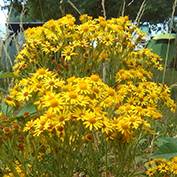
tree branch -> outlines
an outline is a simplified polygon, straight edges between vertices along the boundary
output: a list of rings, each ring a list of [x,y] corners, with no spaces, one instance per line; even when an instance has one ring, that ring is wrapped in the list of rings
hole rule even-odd
[[[105,0],[102,0],[101,2],[102,8],[103,16],[106,20],[106,13],[105,4]]]

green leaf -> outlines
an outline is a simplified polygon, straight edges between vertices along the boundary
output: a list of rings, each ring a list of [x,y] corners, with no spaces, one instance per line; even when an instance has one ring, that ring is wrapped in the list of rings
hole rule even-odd
[[[1,102],[0,109],[1,107],[1,112],[3,112],[5,114],[6,113],[8,109],[8,105],[3,102]]]
[[[177,156],[177,138],[169,137],[162,137],[164,138],[159,138],[156,143],[156,144],[158,147],[157,151],[154,152],[152,156],[152,158],[162,158],[169,159],[175,156]]]
[[[13,72],[2,72],[1,70],[0,75],[0,79],[8,78],[12,78],[16,77]]]
[[[36,113],[36,109],[34,105],[31,103],[30,103],[26,105],[21,109],[20,110],[17,114],[16,117],[23,117],[25,113],[29,113],[30,115]]]

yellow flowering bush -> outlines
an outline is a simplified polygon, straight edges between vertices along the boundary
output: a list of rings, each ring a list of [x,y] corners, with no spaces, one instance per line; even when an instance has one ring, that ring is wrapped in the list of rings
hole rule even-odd
[[[115,175],[116,177],[136,175],[138,168],[135,163],[136,154],[139,147],[139,141],[143,136],[153,133],[154,122],[162,118],[162,105],[174,112],[176,107],[175,103],[170,97],[170,89],[166,85],[153,82],[153,69],[161,70],[160,57],[147,49],[137,49],[137,45],[141,42],[143,35],[139,29],[126,17],[114,18],[107,21],[102,17],[95,19],[87,15],[81,15],[79,25],[73,16],[68,15],[58,20],[51,20],[40,27],[29,29],[25,32],[26,42],[22,50],[17,55],[13,69],[17,77],[4,100],[10,110],[10,114],[12,118],[22,123],[23,131],[25,138],[23,151],[14,156],[12,162],[14,166],[18,165],[27,174],[25,171],[29,165],[31,174],[39,176],[72,176],[84,172],[86,175],[98,177],[107,174]],[[33,108],[33,112],[23,109],[29,106]],[[10,168],[10,173],[13,173],[14,168]]]
[[[64,136],[64,126],[69,121],[82,122],[88,130],[93,131],[100,130],[103,134],[106,133],[106,136],[110,136],[114,133],[118,133],[122,137],[123,135],[123,140],[128,141],[133,135],[134,131],[140,128],[146,130],[150,128],[150,120],[154,119],[158,119],[162,116],[157,107],[157,104],[162,101],[173,111],[175,106],[169,95],[169,89],[162,85],[147,81],[136,83],[136,85],[131,81],[127,81],[127,83],[116,85],[115,89],[110,87],[101,80],[98,75],[93,74],[89,77],[78,78],[73,76],[63,81],[57,74],[47,70],[49,69],[40,68],[30,76],[21,80],[11,89],[9,94],[5,101],[10,105],[15,106],[25,106],[25,104],[33,103],[36,107],[37,113],[36,111],[37,116],[33,115],[33,119],[28,122],[25,128],[26,132],[28,129],[38,136],[42,133],[46,131],[50,133],[54,131],[60,136],[60,135]],[[121,69],[117,74],[117,82],[122,81],[121,76],[125,73]],[[146,79],[146,77],[140,75],[142,80]]]
[[[62,77],[66,78],[74,75],[77,76],[86,76],[94,72],[102,74],[103,63],[105,63],[105,68],[109,74],[108,80],[113,80],[116,72],[119,67],[124,67],[141,69],[141,67],[149,69],[153,67],[160,69],[162,68],[159,62],[161,58],[147,49],[143,49],[135,51],[137,45],[142,39],[143,35],[139,29],[128,20],[128,17],[123,17],[106,20],[102,17],[93,20],[92,17],[85,15],[81,16],[79,25],[75,23],[75,17],[68,15],[58,20],[50,20],[41,27],[28,29],[25,33],[26,42],[23,49],[19,53],[16,58],[14,68],[13,66],[14,72],[18,75],[24,75],[29,72],[34,72],[37,68],[44,67],[57,71]]]

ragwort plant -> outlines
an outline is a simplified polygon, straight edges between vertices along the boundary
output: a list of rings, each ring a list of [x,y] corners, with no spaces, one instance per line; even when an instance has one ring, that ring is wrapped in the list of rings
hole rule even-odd
[[[13,155],[7,157],[4,156],[0,158],[4,165],[1,169],[4,175],[21,176],[49,176],[66,177],[78,176],[82,174],[92,177],[105,176],[125,177],[140,176],[143,170],[136,160],[137,155],[145,152],[140,143],[143,138],[154,133],[153,125],[155,121],[161,120],[162,115],[159,104],[162,104],[171,111],[175,111],[175,106],[174,102],[170,97],[170,89],[165,85],[158,83],[152,81],[153,74],[152,70],[156,69],[161,70],[160,57],[147,49],[136,49],[137,44],[141,42],[143,35],[139,29],[129,21],[128,17],[123,17],[106,20],[102,17],[95,19],[87,15],[80,16],[80,24],[75,24],[75,18],[69,14],[56,21],[50,20],[41,27],[29,29],[25,32],[26,42],[23,48],[16,58],[13,70],[17,78],[13,86],[9,90],[9,94],[2,100],[8,105],[7,111],[2,114],[19,123],[23,131],[23,148],[19,150],[13,143],[13,141],[4,141],[1,145],[1,152],[6,151],[13,152]]]
[[[175,177],[177,174],[177,158],[176,156],[174,157],[169,160],[162,158],[157,158],[150,161],[146,163],[147,172],[146,170],[146,172],[147,176],[160,177],[168,176],[171,177]]]

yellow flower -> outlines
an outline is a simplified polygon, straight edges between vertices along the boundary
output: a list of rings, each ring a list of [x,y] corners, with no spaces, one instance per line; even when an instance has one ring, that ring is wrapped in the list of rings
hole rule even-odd
[[[127,134],[128,133],[129,135],[130,132],[131,124],[127,118],[123,118],[125,119],[120,119],[117,124],[116,126],[118,131],[122,133],[123,134]]]
[[[114,43],[114,36],[113,35],[108,33],[109,34],[105,34],[105,32],[101,37],[101,43],[102,43],[106,46],[112,46]]]
[[[146,175],[151,176],[149,177],[154,176],[155,171],[156,173],[156,168],[151,168],[146,171]]]
[[[93,17],[86,15],[88,14],[84,14],[79,17],[81,18],[79,18],[82,23],[86,22],[93,19],[91,18]]]
[[[91,94],[91,85],[88,81],[87,83],[87,79],[84,80],[86,81],[82,80],[78,81],[78,84],[74,86],[76,87],[72,87],[75,88],[76,91],[80,94],[86,94],[84,95],[89,94]]]
[[[157,166],[157,170],[161,173],[165,173],[169,170],[168,166],[164,163],[165,164],[162,163]]]
[[[33,91],[29,90],[31,89],[26,87],[24,88],[19,92],[18,93],[16,99],[16,100],[20,102],[29,101],[29,100],[32,96],[31,92]]]
[[[91,27],[93,28],[93,24],[92,27],[91,24],[88,22],[81,24],[78,28],[81,33],[87,33],[90,29],[91,31]]]
[[[67,15],[58,20],[58,23],[62,25],[67,25],[68,27],[72,27],[74,25],[75,21],[75,19],[72,15],[68,14]]]
[[[113,122],[109,119],[105,117],[104,118],[102,123],[103,125],[102,126],[102,130],[101,131],[107,135],[108,135],[113,132],[114,128],[115,128]]]
[[[131,126],[133,129],[137,129],[142,125],[143,121],[140,116],[139,118],[138,116],[133,115],[128,118],[128,119],[131,125]]]
[[[8,96],[4,99],[5,103],[6,103],[10,106],[16,106],[15,100],[10,96]]]
[[[59,97],[61,96],[57,95],[56,94],[56,98],[51,98],[50,100],[50,96],[47,101],[46,99],[45,106],[49,108],[47,109],[52,112],[56,112],[54,113],[60,112],[63,108],[62,102],[60,98]]]
[[[48,70],[48,69],[43,68],[39,68],[33,75],[34,78],[41,79],[47,76],[47,77],[51,77],[55,74],[49,71]]]
[[[104,100],[100,102],[100,106],[102,106],[104,108],[109,108],[114,106],[117,102],[116,97],[112,96],[108,96],[104,99],[102,99]]]
[[[130,141],[134,132],[133,133],[131,123],[128,118],[129,117],[118,117],[119,118],[115,118],[113,121],[115,129],[115,131],[116,129],[118,133],[123,137],[123,141],[128,141],[126,142]]]
[[[65,92],[61,93],[61,97],[62,103],[63,101],[66,105],[70,106],[73,105],[74,107],[79,106],[81,106],[86,107],[89,103],[89,98],[87,97],[83,97],[85,96],[80,95],[75,91],[67,91],[69,92]]]
[[[85,126],[87,128],[91,131],[95,129],[96,130],[100,129],[103,125],[102,119],[101,115],[98,114],[94,112],[88,111],[81,117],[81,119],[83,122],[83,123]]]
[[[98,75],[92,74],[90,77],[93,82],[97,82],[101,80],[100,79]]]
[[[27,122],[24,129],[22,130],[27,131],[31,131],[32,130],[34,125],[34,121],[32,120],[31,120]]]
[[[46,77],[45,79],[44,77],[43,83],[40,83],[44,85],[43,86],[45,89],[50,90],[57,89],[58,88],[59,89],[60,88],[64,85],[64,81],[61,80],[57,78],[53,77]]]
[[[72,57],[78,55],[75,51],[74,53],[74,47],[70,46],[68,46],[64,48],[62,52],[61,56],[65,58],[64,59],[68,61],[72,59]]]
[[[107,23],[106,19],[105,18],[100,16],[98,19],[99,23],[101,27],[106,27]]]

